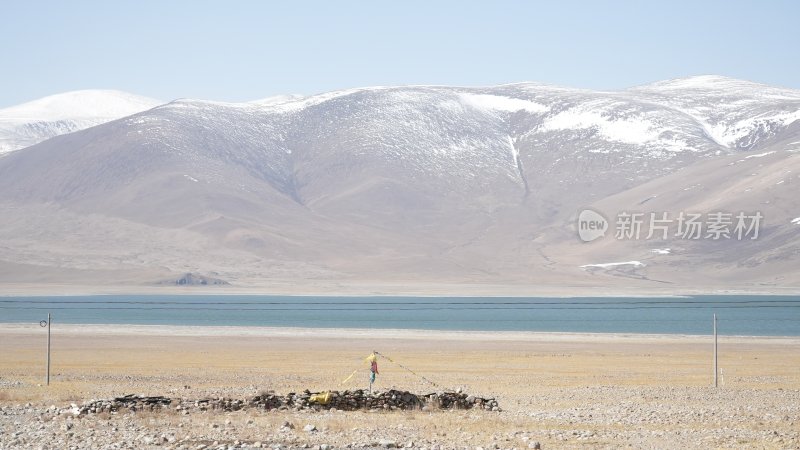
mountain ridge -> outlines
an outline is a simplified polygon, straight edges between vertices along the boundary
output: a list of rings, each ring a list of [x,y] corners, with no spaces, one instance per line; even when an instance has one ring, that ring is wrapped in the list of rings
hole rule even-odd
[[[703,243],[681,242],[682,253],[623,270],[607,263],[653,258],[645,242],[579,243],[573,230],[576,211],[585,206],[641,208],[646,203],[674,211],[680,205],[726,206],[702,195],[724,195],[721,190],[690,188],[697,184],[727,186],[725,177],[795,166],[800,124],[793,116],[800,108],[793,96],[769,97],[772,91],[710,90],[697,95],[681,91],[668,96],[653,88],[605,92],[515,84],[492,87],[386,87],[337,91],[316,96],[280,98],[260,103],[229,103],[182,99],[34,145],[0,158],[0,206],[7,214],[0,222],[0,262],[40,267],[57,281],[64,270],[112,270],[143,285],[190,272],[218,278],[237,286],[263,286],[288,280],[334,283],[438,283],[605,286],[649,288],[672,278],[690,286],[707,286],[691,276],[705,273],[718,284],[728,280],[740,286],[779,285],[770,272],[800,284],[798,279],[775,264],[798,267],[791,220],[800,216],[800,207],[790,194],[798,175],[787,173],[780,184],[730,184],[730,190],[751,189],[737,207],[769,211],[772,237],[747,256],[763,266],[749,279],[731,265],[732,279],[716,266],[734,263],[742,248],[731,242],[717,251],[731,259],[705,259]],[[713,130],[727,130],[731,142],[718,143]],[[588,264],[609,269],[581,269]],[[646,192],[652,185],[664,192]]]

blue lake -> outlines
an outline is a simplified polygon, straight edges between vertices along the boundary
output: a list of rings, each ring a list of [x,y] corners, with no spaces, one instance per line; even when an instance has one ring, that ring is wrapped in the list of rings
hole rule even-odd
[[[711,334],[712,315],[717,313],[719,334],[731,335],[800,336],[800,297],[738,295],[653,298],[576,297],[572,298],[464,297],[347,297],[212,295],[111,295],[105,296],[21,297],[0,296],[0,323],[38,322],[52,313],[54,323],[247,326],[330,328],[374,328],[452,330],[640,333],[677,334]]]

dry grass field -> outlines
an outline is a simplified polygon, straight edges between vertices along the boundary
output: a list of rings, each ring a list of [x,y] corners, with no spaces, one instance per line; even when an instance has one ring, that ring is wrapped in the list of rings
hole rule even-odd
[[[375,349],[439,385],[433,386],[386,359],[381,359],[376,389],[399,388],[421,393],[460,388],[471,394],[497,398],[504,411],[364,412],[274,412],[250,411],[181,415],[170,412],[82,418],[79,422],[94,430],[125,425],[136,428],[129,440],[149,434],[176,448],[203,445],[245,445],[275,443],[286,448],[321,445],[331,448],[379,445],[382,439],[425,448],[526,448],[536,442],[547,448],[583,448],[631,446],[635,448],[799,448],[800,440],[800,339],[721,337],[719,346],[720,388],[712,388],[712,349],[710,337],[626,335],[590,335],[397,331],[61,325],[53,330],[51,386],[43,386],[46,333],[37,327],[22,325],[1,325],[0,334],[0,407],[13,408],[30,403],[31,418],[44,408],[133,393],[191,398],[212,396],[247,397],[268,389],[281,393],[366,387],[367,371],[362,359]],[[340,383],[357,367],[362,369],[346,386]],[[309,434],[301,429],[311,423],[320,430]],[[0,426],[9,424],[12,416],[0,414]],[[13,442],[8,432],[0,435],[0,443]],[[297,427],[293,430],[280,429],[286,421]],[[38,443],[35,432],[24,443]],[[132,449],[151,442],[135,440]],[[54,424],[65,419],[54,415]]]

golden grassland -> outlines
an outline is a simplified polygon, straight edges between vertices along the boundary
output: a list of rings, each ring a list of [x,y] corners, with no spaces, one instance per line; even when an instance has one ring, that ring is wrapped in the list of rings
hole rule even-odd
[[[412,338],[405,339],[401,332],[386,338],[378,330],[368,337],[348,337],[348,331],[319,337],[304,332],[295,337],[284,335],[239,335],[235,332],[204,336],[171,335],[168,327],[155,327],[151,336],[140,330],[126,335],[125,330],[87,333],[78,329],[82,326],[70,325],[65,331],[54,331],[52,339],[52,362],[53,384],[50,389],[37,389],[44,378],[46,333],[30,327],[0,330],[0,376],[22,380],[32,386],[15,394],[42,398],[57,390],[76,396],[115,387],[119,376],[138,376],[157,382],[163,380],[166,386],[184,386],[183,380],[206,381],[221,390],[228,379],[240,387],[237,377],[260,382],[260,387],[282,392],[304,388],[315,390],[356,388],[356,382],[340,385],[341,381],[356,368],[365,367],[362,359],[375,349],[445,388],[461,387],[474,393],[504,395],[523,391],[533,394],[538,390],[559,387],[610,385],[709,386],[712,378],[712,341],[710,337],[631,336],[584,335],[572,340],[556,334],[531,334],[527,339],[523,334],[511,339],[480,338],[466,339],[444,333],[411,331]],[[797,338],[723,337],[719,341],[719,364],[727,387],[800,388],[800,353]],[[385,358],[381,363],[380,387],[436,389]],[[101,381],[107,376],[111,384],[107,386]]]
[[[712,341],[710,337],[633,336],[532,334],[475,336],[430,332],[341,332],[319,334],[307,329],[293,337],[290,333],[273,333],[237,334],[236,330],[209,334],[174,333],[169,326],[126,331],[126,327],[86,329],[73,325],[54,330],[52,342],[52,385],[44,387],[46,333],[32,327],[0,327],[0,381],[11,383],[9,388],[0,388],[0,403],[62,404],[134,393],[180,397],[228,396],[243,398],[269,389],[280,393],[366,387],[367,371],[363,358],[375,349],[438,384],[433,386],[384,358],[379,361],[378,389],[397,388],[421,393],[460,388],[471,394],[497,398],[505,412],[399,413],[340,412],[313,417],[248,411],[229,415],[241,439],[257,439],[262,430],[278,427],[285,420],[312,421],[330,433],[345,433],[355,427],[400,433],[413,432],[450,441],[482,439],[523,431],[537,435],[542,443],[555,442],[552,430],[588,430],[598,434],[580,444],[613,445],[613,440],[601,437],[631,428],[625,424],[588,418],[582,421],[575,411],[595,411],[598,416],[625,403],[647,408],[693,408],[684,404],[695,396],[712,395]],[[797,338],[719,338],[720,392],[760,392],[779,400],[782,390],[800,390],[800,349]],[[154,428],[195,427],[202,430],[213,417],[202,419],[162,412],[143,419]],[[665,433],[712,426],[705,417],[637,424],[638,429]],[[793,416],[787,424],[754,421],[739,425],[752,430],[800,426]],[[548,411],[574,413],[570,418],[545,416]],[[356,368],[361,369],[350,383],[340,384]],[[698,400],[698,410],[710,407],[707,401]],[[671,389],[677,390],[674,396],[661,394]]]

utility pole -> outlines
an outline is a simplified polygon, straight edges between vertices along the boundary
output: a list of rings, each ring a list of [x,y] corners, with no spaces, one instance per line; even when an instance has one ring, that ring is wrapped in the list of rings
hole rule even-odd
[[[718,346],[717,323],[717,318],[715,312],[713,315],[713,333],[714,337],[713,358],[713,372],[714,388],[718,387]]]
[[[40,321],[40,327],[47,327],[47,344],[46,367],[46,385],[49,386],[50,380],[51,352],[51,313],[48,313],[47,321]]]

